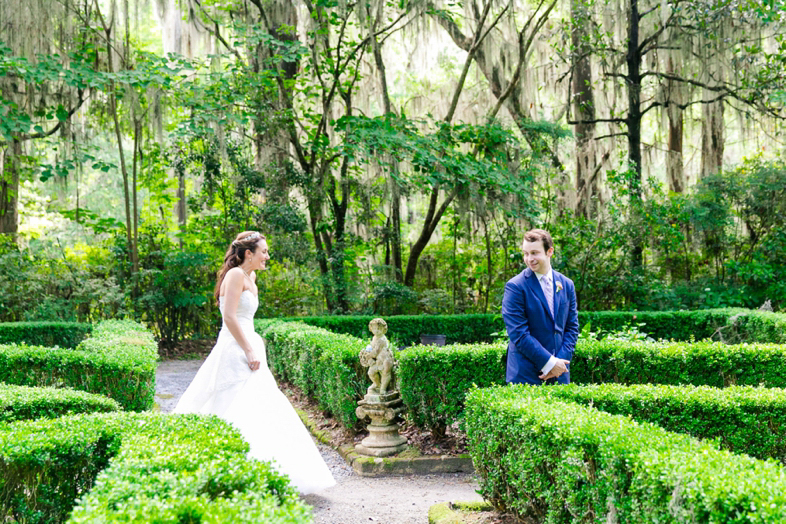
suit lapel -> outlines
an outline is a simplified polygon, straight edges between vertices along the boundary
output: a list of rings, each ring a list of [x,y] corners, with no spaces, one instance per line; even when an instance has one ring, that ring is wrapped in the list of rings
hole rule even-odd
[[[561,274],[560,276],[555,270],[553,273],[554,277],[553,281],[554,289],[554,315],[555,323],[559,315],[560,309],[563,304],[565,295],[564,288],[564,284],[561,279]],[[559,293],[556,288],[558,281],[563,288]]]
[[[527,283],[530,287],[533,294],[537,297],[549,318],[554,322],[554,317],[549,309],[547,300],[544,294],[539,281],[536,274],[531,270],[529,270],[529,275],[526,279]],[[556,312],[556,299],[554,305]]]

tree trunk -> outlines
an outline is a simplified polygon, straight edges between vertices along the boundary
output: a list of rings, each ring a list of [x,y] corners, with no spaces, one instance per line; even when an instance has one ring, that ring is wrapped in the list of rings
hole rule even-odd
[[[441,206],[437,208],[438,197],[440,190],[439,185],[434,185],[430,197],[429,208],[423,222],[420,235],[411,248],[404,278],[404,284],[409,287],[413,287],[419,258],[425,249],[433,233],[446,210],[457,194],[458,190],[454,188],[446,197]]]
[[[708,104],[702,105],[702,141],[701,174],[702,178],[715,174],[721,171],[723,163],[724,143],[724,109],[723,100]],[[705,99],[711,98],[715,95],[711,92],[704,92]]]
[[[395,160],[389,179],[391,190],[391,221],[388,239],[391,249],[396,281],[402,282],[403,276],[401,249],[401,222],[400,211],[401,201],[400,188],[394,176],[397,172],[398,164]],[[386,70],[381,51],[381,47],[376,36],[372,40],[374,57],[379,75],[382,99],[385,115],[395,114],[390,98],[386,77]],[[377,15],[377,20],[381,19],[383,3],[380,3]]]
[[[665,83],[668,124],[668,149],[666,157],[666,163],[667,177],[670,191],[677,193],[683,193],[686,187],[683,158],[683,111],[678,105],[683,103],[682,86],[677,82],[670,80]],[[673,75],[677,73],[676,69],[674,51],[669,51],[667,62],[667,73]]]
[[[593,198],[598,196],[598,186],[596,174],[596,156],[594,144],[595,123],[587,123],[595,119],[595,109],[591,63],[585,41],[589,32],[589,14],[585,3],[580,0],[571,0],[571,17],[573,25],[571,35],[573,54],[572,102],[575,119],[580,122],[575,125],[576,151],[576,214],[589,219],[597,215]]]
[[[327,309],[332,312],[335,308],[330,275],[330,271],[328,265],[328,254],[322,236],[320,229],[320,224],[322,217],[321,201],[318,198],[308,197],[308,207],[310,223],[316,251],[317,259],[321,274]]]
[[[638,0],[631,0],[629,15],[628,50],[626,57],[627,70],[628,112],[627,118],[629,158],[629,168],[632,172],[629,184],[631,203],[635,214],[641,199],[642,166],[641,141],[641,124],[642,118],[640,102],[641,88],[641,66],[642,58],[639,48],[639,29],[640,17],[638,9]],[[631,268],[635,272],[643,266],[643,241],[637,234],[634,238],[631,253]]]
[[[15,239],[18,231],[18,197],[20,181],[20,165],[22,153],[22,146],[20,141],[13,140],[5,153],[0,180],[0,234],[9,234]]]

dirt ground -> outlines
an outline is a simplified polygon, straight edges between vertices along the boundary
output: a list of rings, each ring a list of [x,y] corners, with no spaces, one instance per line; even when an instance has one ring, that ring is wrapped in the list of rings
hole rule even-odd
[[[312,506],[315,524],[356,524],[373,522],[388,524],[422,524],[428,522],[427,513],[432,505],[443,502],[466,501],[478,501],[483,500],[476,491],[478,487],[473,474],[449,474],[371,478],[361,477],[355,474],[338,453],[330,447],[319,444],[320,451],[337,481],[336,485],[319,493],[305,496],[304,501]],[[162,412],[171,412],[204,360],[166,360],[159,363],[156,386],[156,401]],[[495,514],[487,514],[477,521],[486,524],[511,522]]]

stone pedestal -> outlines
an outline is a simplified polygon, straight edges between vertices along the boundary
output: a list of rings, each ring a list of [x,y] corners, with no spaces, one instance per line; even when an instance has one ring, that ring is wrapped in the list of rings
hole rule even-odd
[[[369,418],[372,422],[366,426],[370,434],[361,443],[355,446],[356,451],[361,454],[369,456],[384,457],[396,454],[404,450],[407,445],[407,440],[398,434],[399,428],[397,420],[400,413],[404,411],[403,404],[398,391],[382,394],[370,392],[365,395],[363,400],[359,400],[356,415],[362,420]]]

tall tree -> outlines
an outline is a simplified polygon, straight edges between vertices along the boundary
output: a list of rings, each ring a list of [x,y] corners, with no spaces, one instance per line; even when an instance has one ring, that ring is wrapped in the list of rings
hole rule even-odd
[[[759,47],[746,47],[746,29],[759,31],[763,22],[758,18],[741,14],[736,5],[726,4],[719,5],[693,0],[674,0],[665,4],[648,0],[626,0],[624,7],[626,26],[624,35],[615,35],[613,27],[605,31],[596,31],[589,52],[604,66],[600,77],[613,89],[622,89],[627,103],[624,108],[610,107],[606,115],[597,115],[593,118],[577,118],[569,120],[571,125],[606,123],[619,131],[609,133],[610,137],[621,135],[627,139],[628,168],[630,172],[628,194],[636,210],[642,196],[642,125],[647,114],[654,109],[675,106],[682,110],[694,104],[708,105],[731,100],[771,115],[780,115],[779,107],[768,103],[761,95],[781,85],[779,79],[762,77],[751,73],[750,64],[761,62],[764,57]],[[695,42],[704,35],[716,33],[733,18],[739,26],[733,34],[716,43],[712,49],[693,62],[698,67],[705,66],[705,74],[696,76],[684,70],[678,70],[666,61],[654,59],[657,54],[673,51],[678,40]],[[639,235],[634,235],[631,251],[631,265],[634,270],[643,264],[643,246]],[[718,75],[711,65],[732,54],[737,58],[729,63],[736,69],[725,76]],[[684,85],[699,89],[703,96],[680,101],[676,96],[685,92]],[[569,97],[574,97],[572,88]]]

